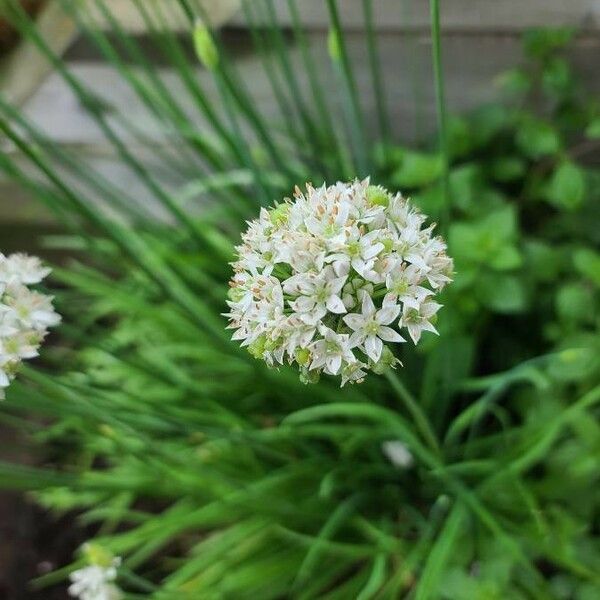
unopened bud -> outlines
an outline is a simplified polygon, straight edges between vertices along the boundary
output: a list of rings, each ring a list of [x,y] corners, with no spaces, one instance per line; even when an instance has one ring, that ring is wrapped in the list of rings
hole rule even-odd
[[[194,47],[197,55],[202,64],[209,70],[213,70],[218,66],[219,60],[219,54],[211,33],[201,21],[198,21],[194,29],[193,35]]]

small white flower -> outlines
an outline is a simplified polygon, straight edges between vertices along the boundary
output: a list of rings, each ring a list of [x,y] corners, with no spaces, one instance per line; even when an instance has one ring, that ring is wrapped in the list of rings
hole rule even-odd
[[[39,283],[50,273],[50,269],[43,266],[39,258],[20,253],[10,255],[6,257],[0,253],[0,282],[7,284],[12,283],[27,285],[35,284]]]
[[[407,328],[414,343],[417,344],[423,331],[429,331],[433,333],[438,334],[437,330],[432,323],[431,320],[441,307],[441,305],[437,303],[429,301],[422,304],[418,308],[414,308],[405,304],[403,309],[401,321],[403,325]]]
[[[374,362],[379,362],[383,349],[383,341],[392,342],[404,342],[405,340],[398,332],[387,326],[397,319],[401,311],[401,307],[392,302],[384,302],[381,309],[377,310],[370,296],[363,293],[362,314],[354,313],[345,315],[343,319],[353,332],[350,338],[350,343],[352,347],[361,345],[365,352]]]
[[[121,562],[119,558],[115,558],[109,566],[91,565],[77,570],[70,574],[71,585],[67,588],[70,595],[81,600],[119,600],[123,595],[117,586],[112,583],[116,580],[117,574],[117,569]]]
[[[338,334],[326,327],[322,327],[320,331],[323,338],[313,343],[310,347],[313,357],[310,369],[316,369],[323,368],[326,373],[332,375],[337,375],[342,367],[342,363],[351,364],[357,361],[350,348],[349,334]]]
[[[39,259],[22,254],[14,254],[6,257],[0,253],[0,399],[4,398],[4,390],[14,378],[22,361],[36,356],[49,327],[56,326],[61,319],[52,306],[52,297],[30,290],[27,285],[37,283],[49,273],[49,269],[43,267]]]
[[[345,313],[346,309],[340,297],[340,293],[347,277],[337,277],[332,267],[327,266],[317,276],[311,273],[295,275],[284,282],[283,288],[286,293],[297,295],[297,299],[290,305],[296,311],[302,320],[309,324],[315,324],[325,316],[328,311],[336,314]]]
[[[273,366],[289,363],[298,365],[303,382],[317,381],[321,373],[341,376],[341,384],[361,382],[369,370],[379,373],[400,364],[390,349],[392,343],[405,341],[400,332],[405,327],[416,343],[423,331],[436,331],[431,320],[439,306],[432,298],[451,280],[453,263],[446,253],[446,245],[440,238],[432,237],[433,226],[423,228],[426,218],[400,194],[392,194],[383,188],[373,186],[366,180],[315,188],[309,184],[304,193],[297,187],[293,199],[286,199],[271,209],[261,209],[258,219],[249,223],[240,245],[228,296],[229,328],[234,329],[232,339],[239,341],[254,356]]]
[[[402,442],[398,440],[390,440],[392,441],[387,441],[382,444],[382,452],[396,468],[410,468],[414,463],[414,457],[406,445]]]

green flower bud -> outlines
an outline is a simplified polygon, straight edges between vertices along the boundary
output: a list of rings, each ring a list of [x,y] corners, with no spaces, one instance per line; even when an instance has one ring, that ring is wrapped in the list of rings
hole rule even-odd
[[[318,382],[320,378],[320,372],[315,370],[311,371],[304,367],[300,371],[300,381],[304,384],[313,384]]]
[[[265,351],[265,345],[267,340],[266,335],[262,334],[264,335],[259,336],[256,340],[247,347],[249,352],[253,357],[258,359],[262,359]]]
[[[113,564],[114,556],[109,551],[97,544],[91,543],[86,543],[82,548],[83,553],[89,564],[107,568]]]
[[[386,207],[389,205],[390,197],[389,193],[380,186],[368,186],[366,193],[366,197],[368,201],[371,205],[376,205]]]
[[[372,367],[373,372],[380,375],[386,372],[390,368],[395,368],[396,364],[399,364],[400,362],[394,355],[392,351],[386,346],[384,346],[382,354],[378,362],[373,364]]]
[[[390,252],[393,248],[394,243],[393,240],[389,239],[384,239],[383,238],[382,243],[386,252]]]
[[[193,32],[193,37],[194,47],[197,55],[202,64],[209,70],[214,70],[217,66],[219,62],[219,54],[210,32],[201,21],[198,21]]]
[[[303,366],[307,366],[310,360],[311,354],[309,350],[305,348],[297,348],[295,351],[295,358],[299,365]]]
[[[334,62],[339,62],[341,59],[341,46],[340,42],[339,33],[335,28],[330,28],[328,36],[328,49],[330,57]]]
[[[290,208],[289,204],[284,203],[276,206],[271,210],[269,212],[269,216],[271,221],[275,226],[279,226],[283,225],[287,222]]]

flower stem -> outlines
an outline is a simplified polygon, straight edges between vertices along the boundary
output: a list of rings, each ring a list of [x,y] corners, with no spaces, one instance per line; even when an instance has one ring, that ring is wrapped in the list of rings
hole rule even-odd
[[[414,397],[398,377],[392,369],[388,369],[385,374],[400,401],[401,400],[412,417],[417,427],[423,438],[434,452],[438,455],[440,454],[440,447],[436,436],[425,414]]]
[[[430,0],[430,10],[432,45],[433,45],[432,52],[435,88],[436,100],[436,107],[438,127],[439,150],[442,157],[442,190],[444,201],[442,214],[440,218],[442,228],[447,225],[450,211],[450,203],[448,179],[449,169],[449,161],[447,141],[447,124],[443,73],[442,58],[440,24],[440,5],[439,0]]]

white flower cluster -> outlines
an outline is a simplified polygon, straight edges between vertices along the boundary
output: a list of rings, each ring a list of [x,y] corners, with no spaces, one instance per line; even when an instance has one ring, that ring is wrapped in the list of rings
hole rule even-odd
[[[7,257],[0,253],[0,399],[4,398],[4,390],[10,383],[14,377],[22,360],[35,357],[49,327],[57,325],[60,321],[60,317],[52,308],[52,297],[30,290],[28,286],[39,283],[51,270],[44,267],[38,258],[20,254],[14,254]]]
[[[117,577],[117,570],[121,563],[121,557],[114,557],[98,547],[91,544],[84,544],[83,551],[87,558],[92,564],[72,572],[69,577],[72,582],[68,589],[69,595],[80,600],[119,600],[122,596],[122,592],[114,583]]]
[[[236,330],[232,339],[241,341],[255,357],[263,359],[270,365],[298,362],[303,381],[317,381],[321,373],[341,376],[341,383],[362,381],[368,370],[380,371],[399,362],[386,344],[406,341],[400,332],[404,327],[416,345],[423,331],[437,332],[433,324],[440,305],[433,300],[435,294],[451,280],[453,262],[446,254],[446,245],[441,238],[432,236],[433,225],[424,228],[425,217],[400,194],[392,194],[366,180],[315,188],[308,184],[305,194],[296,188],[293,200],[288,199],[271,209],[262,209],[259,218],[251,222],[242,238],[228,296],[230,327]]]

